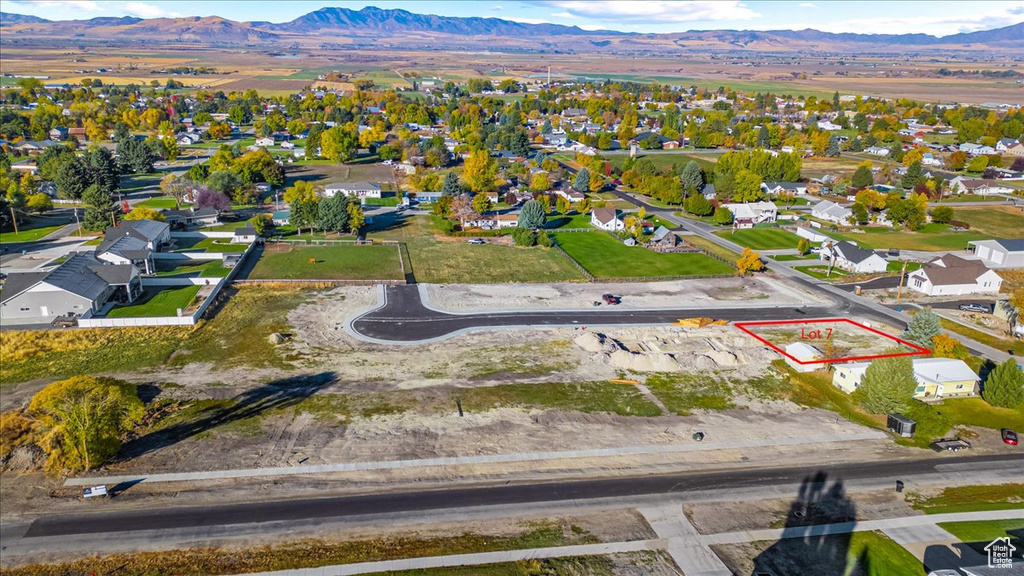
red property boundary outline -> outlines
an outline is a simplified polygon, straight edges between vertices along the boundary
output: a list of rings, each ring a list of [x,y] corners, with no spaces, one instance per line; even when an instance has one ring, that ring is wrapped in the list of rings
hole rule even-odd
[[[801,365],[827,364],[841,362],[847,362],[894,357],[917,356],[931,353],[932,351],[920,346],[851,320],[844,318],[833,318],[831,319],[818,319],[796,320],[736,322],[734,326],[794,362]],[[800,361],[777,346],[747,328],[749,326],[789,325],[796,324],[819,324],[821,323],[847,323],[913,349],[915,351],[899,353],[870,355],[811,361]]]

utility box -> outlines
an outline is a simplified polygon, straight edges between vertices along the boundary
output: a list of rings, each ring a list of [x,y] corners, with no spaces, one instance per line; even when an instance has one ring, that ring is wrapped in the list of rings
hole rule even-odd
[[[890,432],[899,436],[909,438],[914,437],[916,428],[916,421],[899,414],[888,414],[888,421],[887,426]]]

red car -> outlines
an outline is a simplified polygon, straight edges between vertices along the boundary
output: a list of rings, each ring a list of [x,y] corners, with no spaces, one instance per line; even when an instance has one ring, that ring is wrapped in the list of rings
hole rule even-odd
[[[1018,439],[1017,435],[1013,430],[1009,429],[1001,429],[1001,436],[1004,443],[1010,445],[1018,446]]]

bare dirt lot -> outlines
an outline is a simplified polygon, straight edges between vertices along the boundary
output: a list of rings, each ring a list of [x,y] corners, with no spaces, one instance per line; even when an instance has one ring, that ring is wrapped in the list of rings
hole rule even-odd
[[[592,309],[594,301],[600,301],[602,294],[611,293],[622,297],[620,308],[628,309],[673,308],[690,308],[712,305],[719,307],[727,306],[764,305],[795,305],[819,301],[819,297],[774,280],[765,278],[724,278],[712,280],[687,280],[633,284],[616,283],[604,284],[557,283],[541,284],[484,284],[426,285],[426,293],[432,306],[439,309],[460,312],[474,312],[513,309]]]

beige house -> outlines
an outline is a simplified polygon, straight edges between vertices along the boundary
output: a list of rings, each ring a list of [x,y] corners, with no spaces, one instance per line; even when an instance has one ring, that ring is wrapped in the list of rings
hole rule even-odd
[[[963,360],[943,358],[919,358],[912,361],[914,377],[918,384],[913,396],[915,399],[926,401],[948,398],[976,396],[979,391],[979,378]],[[871,362],[857,362],[833,365],[833,385],[847,393],[853,393],[860,385]]]

